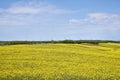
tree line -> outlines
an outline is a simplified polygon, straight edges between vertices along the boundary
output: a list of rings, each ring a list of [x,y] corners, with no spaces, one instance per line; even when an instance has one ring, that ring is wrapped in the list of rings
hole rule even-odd
[[[77,44],[86,43],[98,45],[100,43],[106,43],[110,42],[115,43],[120,43],[120,41],[116,41],[104,40],[62,40],[54,41],[56,40],[53,40],[49,41],[0,41],[0,45],[11,45],[24,44],[42,44],[53,43],[54,44],[59,43],[72,44]]]

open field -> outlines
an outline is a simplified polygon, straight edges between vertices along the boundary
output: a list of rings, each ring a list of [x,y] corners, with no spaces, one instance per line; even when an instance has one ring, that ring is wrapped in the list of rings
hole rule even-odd
[[[99,45],[85,44],[46,44],[20,45],[16,45],[0,46],[0,80],[120,80],[120,44],[118,43],[100,43]]]

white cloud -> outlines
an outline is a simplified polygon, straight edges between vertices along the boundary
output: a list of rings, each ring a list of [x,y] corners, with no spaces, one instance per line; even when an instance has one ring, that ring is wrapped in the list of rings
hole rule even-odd
[[[33,2],[19,2],[15,3],[5,11],[8,13],[17,14],[37,14],[45,12],[51,9],[48,9],[52,7],[50,7],[51,5],[51,4],[40,2],[35,2],[31,1]]]
[[[94,19],[98,19],[99,20],[109,18],[109,16],[107,14],[103,13],[92,13],[88,14],[89,18]]]
[[[70,19],[69,22],[71,24],[79,24],[81,21],[77,19]]]
[[[75,13],[79,11],[75,10],[72,10],[60,9],[53,5],[48,3],[42,2],[37,2],[33,1],[35,2],[32,1],[30,2],[19,2],[15,3],[11,6],[9,8],[5,9],[0,8],[0,13],[1,13],[5,12],[3,13],[7,12],[5,13],[19,14],[34,14],[45,13],[60,14]]]
[[[36,14],[40,12],[42,10],[34,8],[30,7],[32,8],[28,7],[13,7],[15,8],[10,8],[6,11],[8,11],[8,13],[17,14]]]
[[[74,24],[74,25],[78,24],[79,25],[83,24],[96,25],[120,25],[120,14],[114,14],[100,13],[91,13],[89,14],[88,14],[86,18],[80,19],[71,19],[69,20],[69,24]]]
[[[57,8],[57,7],[51,4],[45,2],[35,1],[24,2],[20,1],[20,2],[13,3],[11,6],[5,9],[4,8],[0,8],[0,25],[20,25],[33,24],[31,23],[35,24],[40,22],[42,25],[42,21],[44,24],[46,20],[47,21],[49,19],[53,20],[51,19],[54,18],[55,15],[66,14],[75,13],[79,11],[75,10],[69,10]]]

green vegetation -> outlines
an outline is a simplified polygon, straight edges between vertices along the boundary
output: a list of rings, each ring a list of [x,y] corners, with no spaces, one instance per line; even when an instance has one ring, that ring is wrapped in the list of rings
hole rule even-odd
[[[96,45],[90,44],[83,42],[85,43],[77,44],[50,44],[52,43],[46,44],[35,44],[29,45],[25,44],[21,45],[22,44],[17,45],[0,46],[0,80],[119,80],[120,78],[120,44],[116,43],[100,43]],[[5,45],[6,41],[5,44],[3,41],[3,45]],[[9,42],[6,44],[7,45]],[[2,45],[2,41],[1,44]]]
[[[49,43],[59,43],[72,44],[77,44],[86,43],[93,44],[106,43],[112,42],[113,43],[120,43],[120,41],[116,41],[104,40],[62,40],[56,41],[52,40],[50,41],[0,41],[0,45],[11,45],[24,44],[36,44]]]

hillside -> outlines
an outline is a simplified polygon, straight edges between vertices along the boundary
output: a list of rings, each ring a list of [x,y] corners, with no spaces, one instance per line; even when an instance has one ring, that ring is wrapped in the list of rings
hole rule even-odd
[[[40,44],[26,45],[28,44],[18,45],[0,46],[0,80],[119,80],[120,76],[120,51],[120,44],[116,43],[100,43],[97,45],[93,45],[86,43],[83,43],[79,44]]]

